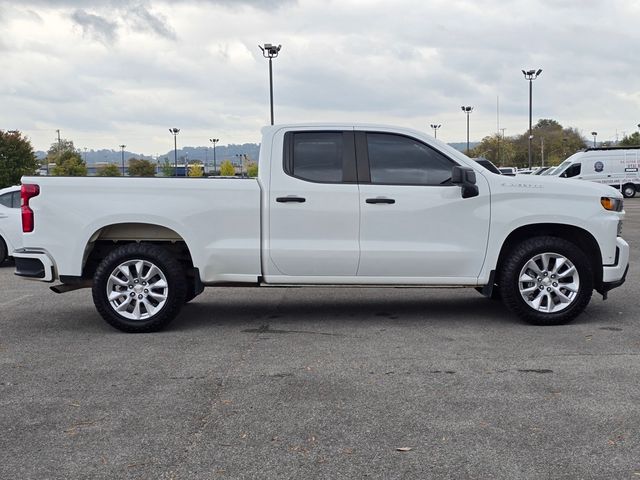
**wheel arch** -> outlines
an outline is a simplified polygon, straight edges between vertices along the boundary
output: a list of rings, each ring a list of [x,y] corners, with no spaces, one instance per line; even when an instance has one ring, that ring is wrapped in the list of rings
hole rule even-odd
[[[565,224],[543,223],[531,224],[519,227],[510,233],[504,241],[499,254],[496,266],[496,272],[500,272],[500,267],[506,256],[511,250],[515,246],[522,241],[531,238],[541,236],[549,236],[561,238],[578,246],[587,256],[591,264],[594,277],[593,282],[596,290],[601,287],[603,271],[602,264],[602,255],[598,243],[591,233],[580,227]],[[496,278],[496,284],[500,282],[500,278]]]
[[[83,258],[82,277],[87,279],[92,278],[99,263],[104,258],[116,247],[129,243],[150,243],[162,246],[173,253],[184,266],[186,271],[190,272],[194,270],[193,257],[185,239],[173,229],[158,224],[139,222],[125,222],[109,224],[99,228],[91,235],[84,248]]]

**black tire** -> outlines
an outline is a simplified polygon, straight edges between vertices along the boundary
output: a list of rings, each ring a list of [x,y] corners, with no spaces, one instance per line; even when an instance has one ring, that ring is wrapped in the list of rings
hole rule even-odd
[[[7,248],[5,243],[3,239],[0,237],[0,266],[7,258]]]
[[[634,184],[630,183],[623,185],[622,189],[622,193],[624,198],[633,198],[636,194],[636,188]]]
[[[116,248],[100,262],[95,273],[92,291],[94,303],[98,311],[105,321],[118,330],[131,333],[155,332],[164,328],[177,316],[186,299],[186,285],[184,269],[171,253],[159,246],[141,243],[131,243]],[[147,318],[141,319],[131,319],[118,313],[108,298],[107,292],[109,277],[119,265],[131,260],[139,260],[150,262],[159,269],[162,275],[166,278],[167,290],[165,303],[150,315],[147,311]],[[135,296],[130,302],[137,302]]]
[[[593,272],[588,258],[584,252],[574,244],[561,238],[542,236],[526,240],[514,247],[502,262],[500,270],[500,292],[506,306],[526,322],[536,325],[558,325],[568,323],[583,311],[590,301],[593,289]],[[520,275],[526,263],[544,253],[550,253],[564,257],[575,266],[579,280],[577,291],[567,306],[561,310],[553,312],[548,312],[537,310],[527,303],[520,292]],[[550,293],[539,306],[545,309],[549,303],[553,303],[552,296],[556,299],[560,298],[554,293]],[[538,295],[548,295],[535,290],[530,294],[534,297]],[[533,279],[530,283],[540,289],[537,279]],[[562,284],[554,283],[555,288],[562,289]],[[551,278],[547,279],[542,277],[544,282],[549,282]],[[552,285],[542,285],[544,290]]]

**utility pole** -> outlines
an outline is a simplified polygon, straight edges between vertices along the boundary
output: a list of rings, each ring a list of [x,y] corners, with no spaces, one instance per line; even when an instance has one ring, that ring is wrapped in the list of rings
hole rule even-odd
[[[214,168],[213,172],[215,176],[216,174],[217,165],[216,158],[216,145],[218,141],[219,143],[219,139],[215,138],[212,138],[208,140],[213,144],[214,164]]]
[[[120,145],[119,145],[121,149],[121,163],[122,175],[124,178],[125,174],[125,170],[124,151],[124,147],[125,149],[126,145],[122,144]]]

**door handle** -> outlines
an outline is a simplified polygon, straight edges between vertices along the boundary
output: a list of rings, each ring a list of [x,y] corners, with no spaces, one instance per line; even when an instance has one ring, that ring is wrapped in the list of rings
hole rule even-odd
[[[303,203],[307,200],[306,199],[302,197],[292,196],[288,196],[284,197],[278,197],[276,198],[276,202],[283,203],[290,203],[288,202],[297,203]]]
[[[375,198],[370,198],[366,199],[366,203],[371,204],[394,204],[396,200],[389,198],[381,197],[377,197]]]
[[[3,214],[0,214],[0,219],[8,218],[8,216]]]

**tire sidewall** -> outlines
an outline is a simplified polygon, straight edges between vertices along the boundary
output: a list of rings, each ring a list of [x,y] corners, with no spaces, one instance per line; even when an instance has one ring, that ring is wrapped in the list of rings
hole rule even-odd
[[[94,276],[94,281],[92,292],[95,305],[102,317],[111,325],[120,330],[132,333],[157,331],[167,325],[177,314],[184,301],[186,290],[184,283],[184,273],[179,263],[164,248],[149,244],[129,244],[118,248],[110,253],[99,265]],[[167,280],[168,288],[167,300],[160,310],[150,318],[143,320],[132,320],[122,316],[113,309],[107,297],[107,283],[110,275],[117,266],[129,260],[146,260],[152,263],[161,270]]]
[[[593,274],[589,260],[585,253],[575,245],[563,239],[552,237],[538,237],[524,242],[511,252],[512,257],[507,261],[501,276],[502,283],[501,292],[506,305],[513,311],[526,321],[538,325],[555,325],[567,323],[581,313],[589,302],[593,291]],[[522,297],[519,287],[519,278],[521,270],[527,262],[537,255],[543,253],[553,253],[561,255],[570,260],[577,269],[580,280],[580,287],[571,305],[558,312],[546,313],[538,311],[529,306]]]
[[[636,195],[636,190],[635,185],[627,184],[625,185],[624,185],[622,189],[623,197],[626,198],[632,198]]]

